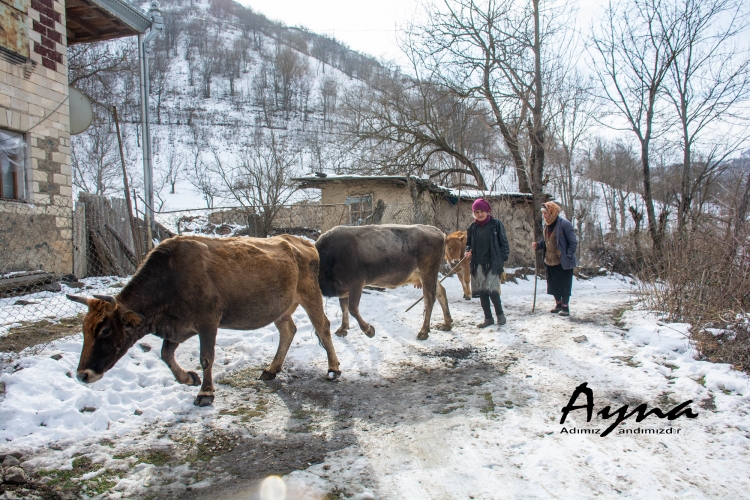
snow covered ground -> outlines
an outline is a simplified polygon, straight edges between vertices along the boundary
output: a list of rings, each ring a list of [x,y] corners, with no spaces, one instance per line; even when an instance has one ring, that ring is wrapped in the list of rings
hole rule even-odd
[[[376,327],[376,338],[369,339],[354,326],[346,338],[333,338],[344,376],[337,382],[325,382],[326,359],[301,308],[295,315],[298,331],[280,377],[268,384],[255,380],[275,352],[278,334],[273,326],[252,332],[220,331],[214,374],[219,383],[213,408],[194,408],[195,387],[179,386],[159,357],[159,339],[147,335],[97,383],[85,387],[73,378],[81,347],[80,335],[57,341],[40,352],[28,352],[0,367],[6,394],[0,401],[0,455],[18,451],[38,490],[67,491],[82,497],[121,498],[406,498],[413,499],[588,498],[743,498],[750,489],[750,380],[728,366],[696,361],[684,335],[688,325],[666,324],[634,307],[633,287],[622,277],[604,277],[575,282],[571,319],[551,315],[542,280],[536,314],[531,314],[533,280],[502,285],[508,325],[479,330],[473,325],[482,317],[478,301],[464,301],[457,278],[445,280],[455,325],[452,332],[432,331],[428,341],[416,341],[422,306],[403,312],[421,293],[410,287],[380,292],[369,289],[362,299],[361,313]],[[607,436],[573,432],[582,429],[605,429],[613,422],[596,415],[604,406],[657,406],[666,411],[687,400],[698,418],[627,420]],[[561,426],[561,412],[577,386],[586,382],[594,395],[594,416],[587,424],[585,410],[572,411]],[[185,368],[197,368],[198,342],[192,338],[176,352]],[[335,330],[341,322],[337,300],[328,300],[325,307]],[[665,434],[621,434],[619,429],[665,429]],[[438,306],[432,324],[443,320]]]

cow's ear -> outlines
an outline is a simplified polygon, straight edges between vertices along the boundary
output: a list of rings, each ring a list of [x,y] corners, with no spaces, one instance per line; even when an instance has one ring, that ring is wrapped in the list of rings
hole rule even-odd
[[[131,327],[138,327],[142,325],[145,320],[144,316],[132,311],[126,311],[121,315],[121,319],[124,325]]]

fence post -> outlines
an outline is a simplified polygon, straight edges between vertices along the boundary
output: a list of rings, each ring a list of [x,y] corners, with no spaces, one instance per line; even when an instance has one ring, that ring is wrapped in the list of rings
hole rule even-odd
[[[86,204],[81,201],[76,202],[73,214],[73,274],[79,279],[86,277],[88,273],[87,265],[88,259],[88,246],[85,213]]]

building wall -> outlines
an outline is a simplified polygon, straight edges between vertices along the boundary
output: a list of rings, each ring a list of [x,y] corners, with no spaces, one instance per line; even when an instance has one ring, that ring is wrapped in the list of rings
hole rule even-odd
[[[348,197],[372,196],[373,219],[375,223],[411,224],[420,223],[431,224],[432,217],[434,212],[432,199],[427,191],[419,192],[416,197],[418,202],[415,203],[411,193],[406,186],[387,182],[369,181],[360,183],[356,182],[339,182],[321,185],[321,204],[323,205],[321,231],[325,232],[335,226],[350,223],[350,216],[348,208],[344,205]]]
[[[72,272],[72,178],[70,153],[67,59],[66,54],[65,4],[63,0],[32,0],[28,3],[16,1],[13,5],[26,7],[26,11],[21,17],[26,24],[17,28],[26,31],[29,47],[27,63],[22,65],[0,57],[0,127],[24,133],[28,150],[27,182],[29,199],[24,202],[0,200],[0,272],[42,269],[63,274]]]
[[[321,189],[321,204],[338,204],[345,203],[347,198],[351,196],[369,195],[373,195],[373,205],[376,205],[379,199],[388,204],[413,204],[413,199],[410,192],[405,186],[391,183],[380,182],[375,181],[365,183],[347,182],[324,184]],[[429,197],[427,192],[421,192],[418,197],[421,202]]]

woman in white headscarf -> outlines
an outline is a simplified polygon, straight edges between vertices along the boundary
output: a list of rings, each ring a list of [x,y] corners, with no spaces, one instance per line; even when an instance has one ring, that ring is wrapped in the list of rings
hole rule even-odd
[[[546,269],[547,283],[547,293],[554,296],[557,305],[550,312],[564,316],[569,316],[569,299],[572,292],[573,270],[578,264],[576,256],[577,240],[573,226],[570,222],[559,215],[561,208],[555,203],[550,201],[543,204],[541,211],[545,222],[542,239],[532,244],[532,248],[543,250]]]

